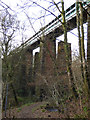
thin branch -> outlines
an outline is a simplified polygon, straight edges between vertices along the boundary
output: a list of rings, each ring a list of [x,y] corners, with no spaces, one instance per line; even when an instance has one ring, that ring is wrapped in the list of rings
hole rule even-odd
[[[52,0],[54,4],[60,13],[62,14],[62,13],[57,4],[54,0]]]
[[[14,12],[16,12],[9,7],[11,6],[9,6],[5,3],[0,0],[1,4],[2,2],[1,6],[4,8],[5,8],[2,4],[3,4],[12,11]]]
[[[86,13],[87,14],[90,16],[90,14],[83,6],[81,2],[78,2]],[[90,7],[89,5],[86,6]]]
[[[59,19],[58,18],[55,14],[42,6],[37,3],[32,1],[32,2],[46,11],[50,13],[59,20],[59,22],[63,24],[61,20]]]
[[[26,12],[24,12],[27,17],[32,28],[35,33],[36,33],[36,32],[33,26],[29,17]]]

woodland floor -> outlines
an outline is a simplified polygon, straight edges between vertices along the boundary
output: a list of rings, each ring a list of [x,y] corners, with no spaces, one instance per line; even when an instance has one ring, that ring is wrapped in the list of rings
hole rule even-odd
[[[45,105],[48,103],[45,102],[38,102],[30,104],[23,105],[23,106],[8,110],[7,111],[7,117],[10,118],[14,118],[12,117],[17,118],[69,118],[67,117],[74,118],[79,118],[84,116],[80,110],[78,106],[79,105],[75,105],[72,101],[72,103],[68,105],[70,105],[69,109],[66,109],[66,111],[62,113],[57,111],[55,112],[56,111],[51,112],[45,109]],[[3,119],[4,117],[4,111],[3,113]],[[69,114],[69,116],[66,115]]]

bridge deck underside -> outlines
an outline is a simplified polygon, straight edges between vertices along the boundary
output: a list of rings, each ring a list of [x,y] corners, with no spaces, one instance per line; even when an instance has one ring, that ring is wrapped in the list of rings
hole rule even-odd
[[[53,36],[55,38],[61,36],[63,33],[63,29],[61,24],[60,26],[53,30],[52,28],[52,32],[48,33],[48,34],[44,36],[47,37]],[[67,22],[67,32],[71,31],[72,30],[77,27],[76,20],[76,16],[73,17],[69,20]],[[38,40],[34,43],[31,45],[29,45],[29,49],[33,50],[34,49],[38,47],[39,47],[40,42],[40,38],[38,38]],[[87,21],[87,16],[86,11],[83,12],[84,20],[83,22],[86,23]]]

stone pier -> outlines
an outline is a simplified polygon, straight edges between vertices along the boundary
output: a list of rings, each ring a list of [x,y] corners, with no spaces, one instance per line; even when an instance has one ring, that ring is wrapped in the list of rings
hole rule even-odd
[[[48,93],[46,82],[46,80],[49,86],[50,84],[54,82],[51,82],[55,80],[53,80],[54,78],[54,69],[56,57],[56,39],[51,36],[47,37],[44,37],[44,39],[40,41],[40,52],[35,54],[34,70],[35,83],[36,85],[35,89],[36,95],[36,96],[39,98],[37,99],[42,101],[45,97],[46,95],[47,97],[47,91]]]
[[[57,82],[59,87],[58,90],[60,93],[60,95],[64,96],[64,94],[67,94],[68,96],[69,90],[69,80],[67,72],[67,66],[66,55],[64,45],[66,44],[62,41],[61,40],[58,44],[58,48],[57,61],[57,71],[58,77]],[[69,58],[71,62],[71,45],[72,44],[68,43],[68,46]]]
[[[32,72],[33,60],[33,51],[29,49],[26,51],[26,69],[27,79],[30,81],[32,81]]]
[[[44,75],[53,75],[54,73],[54,69],[56,57],[56,38],[55,38],[51,35],[52,36],[49,35],[48,37],[44,37],[44,39],[42,43],[41,41],[40,48],[40,58],[41,62],[40,60],[41,67],[41,71],[43,74]]]
[[[40,95],[41,97],[41,93],[40,90],[41,92],[41,87],[43,84],[42,80],[43,82],[42,77],[40,71],[40,53],[38,52],[36,52],[34,58],[34,76],[35,88],[35,92],[36,100],[39,101],[41,100]]]

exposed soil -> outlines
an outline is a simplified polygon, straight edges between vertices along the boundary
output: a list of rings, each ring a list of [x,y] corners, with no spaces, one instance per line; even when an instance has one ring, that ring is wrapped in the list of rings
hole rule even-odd
[[[19,108],[17,108],[11,109],[7,111],[7,117],[12,118],[12,117],[19,118],[50,118],[48,117],[53,118],[59,118],[60,116],[61,115],[57,112],[52,112],[45,110],[47,109],[42,108],[43,105],[45,105],[45,102],[39,102],[32,104],[29,106],[23,106]],[[4,111],[3,113],[3,118],[4,116]]]
[[[10,118],[14,118],[12,117],[19,118],[68,118],[68,117],[72,118],[76,115],[74,114],[83,114],[80,112],[80,108],[79,110],[77,105],[76,107],[73,103],[70,105],[69,111],[67,108],[66,111],[62,113],[63,112],[57,112],[59,111],[54,112],[56,111],[51,112],[45,109],[43,106],[45,106],[46,102],[36,102],[38,103],[34,103],[30,105],[26,105],[21,107],[8,110],[7,111],[7,117]],[[4,111],[3,113],[3,119],[4,117]],[[66,115],[69,114],[69,116]]]

